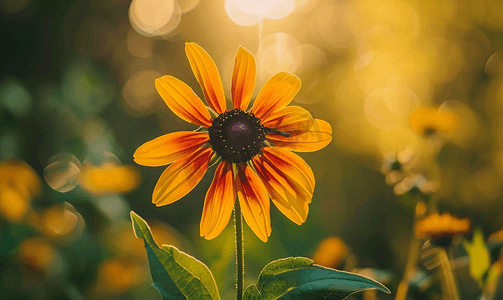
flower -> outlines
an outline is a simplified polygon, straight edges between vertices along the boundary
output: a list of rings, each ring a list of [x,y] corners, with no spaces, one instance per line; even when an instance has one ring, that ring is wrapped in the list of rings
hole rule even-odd
[[[471,229],[471,223],[470,219],[466,218],[461,219],[448,213],[442,213],[440,216],[437,212],[432,214],[416,222],[414,229],[416,237],[421,238],[431,238],[433,243],[440,245],[449,244],[453,237],[456,236],[469,233]]]
[[[54,264],[54,260],[56,256],[57,252],[54,246],[46,239],[42,237],[29,237],[21,242],[16,253],[21,261],[34,270],[43,271],[48,271]]]
[[[503,240],[503,229],[498,230],[500,231],[495,232],[489,236],[488,241],[493,242],[493,241],[502,242]]]
[[[409,125],[411,129],[412,129],[420,135],[424,137],[428,137],[433,135],[438,132],[441,132],[447,134],[453,133],[459,125],[459,120],[455,113],[450,112],[446,112],[440,111],[438,107],[420,107],[411,114],[409,118]]]
[[[170,164],[160,177],[154,189],[152,202],[158,206],[170,204],[182,198],[194,188],[202,178],[209,166],[218,162],[213,180],[206,194],[199,233],[207,239],[215,238],[222,232],[230,219],[237,195],[244,219],[256,235],[265,242],[271,234],[269,197],[282,213],[298,225],[305,222],[314,189],[315,181],[313,172],[303,159],[290,151],[309,152],[319,150],[330,143],[332,130],[330,125],[323,120],[313,119],[310,113],[298,106],[287,107],[301,87],[301,80],[289,72],[280,72],[269,79],[257,96],[251,109],[247,110],[254,89],[256,69],[255,58],[245,48],[239,47],[235,60],[231,87],[233,110],[227,110],[223,86],[215,64],[206,51],[194,43],[187,43],[185,49],[192,69],[203,91],[208,108],[187,84],[172,76],[163,76],[155,81],[156,89],[171,110],[185,121],[202,127],[198,130],[177,132],[164,135],[141,145],[134,154],[134,160],[139,164],[147,166],[158,166]]]
[[[39,178],[37,174],[28,164],[21,160],[17,159],[11,159],[0,162],[0,215],[11,222],[21,222],[32,211],[30,203],[33,199],[41,194],[42,186]]]
[[[145,265],[141,262],[128,257],[113,257],[106,260],[99,266],[97,279],[91,292],[93,297],[91,298],[114,298],[114,296],[119,296],[125,293],[133,287],[141,284],[145,277],[147,271]]]
[[[114,163],[105,163],[100,166],[95,166],[91,164],[84,164],[79,179],[81,187],[89,193],[96,195],[122,193],[127,193],[137,188],[141,180],[140,172],[135,167],[118,165]]]
[[[407,177],[400,182],[395,185],[393,190],[396,195],[400,195],[408,193],[412,196],[421,195],[426,195],[430,194],[438,189],[438,181],[428,181],[422,174],[416,174],[411,176]]]
[[[385,156],[383,163],[381,167],[381,173],[386,176],[386,183],[391,186],[395,185],[397,182],[401,181],[404,177],[404,171],[413,163],[412,159],[414,156],[414,151],[410,149],[406,149],[398,153],[390,153]]]
[[[47,208],[43,209],[38,213],[32,216],[29,220],[31,226],[35,228],[47,238],[53,240],[59,244],[70,244],[82,235],[85,225],[84,219],[71,204],[66,202],[55,204]]]
[[[17,159],[8,159],[0,162],[0,184],[8,186],[17,191],[25,198],[33,198],[41,194],[42,186],[38,174],[25,162],[21,160]]]
[[[337,268],[346,258],[349,254],[349,251],[346,245],[342,239],[338,237],[329,237],[322,240],[315,253],[313,256],[313,260],[316,264],[332,268]]]

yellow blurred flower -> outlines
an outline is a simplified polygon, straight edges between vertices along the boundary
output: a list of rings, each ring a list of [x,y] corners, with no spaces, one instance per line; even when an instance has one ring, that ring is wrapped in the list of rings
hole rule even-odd
[[[133,259],[125,258],[110,258],[102,263],[99,268],[97,280],[93,292],[93,298],[104,298],[116,296],[123,294],[133,287],[142,283],[143,280],[148,271],[144,263],[141,263]]]
[[[106,163],[100,166],[96,166],[89,164],[85,164],[82,169],[80,177],[80,184],[85,190],[91,194],[102,194],[125,193],[132,191],[138,186],[141,180],[140,172],[134,166],[122,166],[112,163]]]
[[[29,218],[30,225],[36,228],[48,238],[56,240],[57,242],[64,243],[68,242],[79,236],[82,232],[85,225],[84,220],[71,204],[64,202],[66,203],[56,204],[43,210]]]
[[[131,227],[131,222],[117,223],[110,227],[105,237],[107,246],[114,252],[122,256],[128,256],[140,259],[147,259],[145,252],[144,242],[136,237]],[[177,247],[179,249],[183,250],[184,248],[180,234],[175,229],[163,222],[158,220],[150,220],[148,223],[156,244],[160,246],[167,244]]]
[[[489,236],[488,241],[498,241],[503,242],[503,229],[502,229],[498,231],[493,233]]]
[[[349,252],[347,247],[342,239],[338,237],[329,237],[322,240],[315,253],[313,256],[314,263],[327,267],[334,268],[338,267],[344,259],[348,256]]]
[[[442,213],[440,216],[438,213],[434,213],[416,222],[414,229],[416,237],[421,238],[431,238],[432,241],[444,239],[451,239],[456,236],[469,233],[471,229],[471,221],[467,218],[459,218],[448,213]]]
[[[30,208],[29,200],[24,197],[16,190],[4,184],[0,184],[0,212],[8,221],[13,222],[21,222]]]
[[[21,222],[31,209],[30,202],[33,198],[41,193],[42,187],[39,177],[31,167],[23,161],[15,159],[0,162],[0,214],[4,216],[10,222]]]
[[[55,249],[49,241],[44,238],[40,237],[32,237],[24,240],[20,243],[17,254],[20,260],[32,268],[39,271],[47,271],[50,267],[56,253]]]
[[[450,112],[446,112],[440,111],[438,107],[420,107],[411,114],[409,118],[409,127],[420,135],[424,137],[428,137],[433,135],[438,132],[446,134],[452,133],[456,130],[459,125],[459,120],[455,113]]]
[[[264,242],[268,240],[271,230],[269,197],[282,213],[299,226],[306,220],[315,185],[314,175],[311,169],[302,158],[290,151],[309,152],[319,150],[330,143],[332,130],[330,124],[322,120],[313,119],[310,113],[298,106],[287,106],[301,88],[301,80],[289,72],[280,72],[269,79],[256,97],[251,109],[248,108],[254,89],[256,70],[255,57],[243,47],[238,48],[232,79],[232,110],[227,110],[224,90],[216,65],[205,50],[194,43],[186,43],[185,50],[192,69],[203,91],[208,108],[187,84],[172,76],[164,76],[154,81],[157,90],[170,109],[183,120],[199,126],[199,130],[178,132],[164,135],[141,145],[133,155],[136,163],[147,166],[161,166],[171,164],[162,174],[154,189],[152,200],[157,206],[168,205],[184,197],[200,182],[209,166],[218,163],[213,181],[206,195],[200,227],[200,235],[210,240],[220,234],[229,222],[237,196],[245,220],[255,234]]]
[[[17,159],[11,159],[4,161],[0,162],[0,184],[6,184],[21,193],[23,197],[32,198],[40,194],[42,190],[42,187],[40,179],[36,172],[26,163],[24,161]]]

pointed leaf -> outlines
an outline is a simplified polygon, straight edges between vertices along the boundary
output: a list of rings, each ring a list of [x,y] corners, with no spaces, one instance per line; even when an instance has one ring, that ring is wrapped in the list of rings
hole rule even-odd
[[[323,267],[317,265],[313,265],[311,260],[306,258],[287,258],[270,263],[264,268],[259,277],[259,282],[258,289],[263,298],[269,300],[269,299],[300,300],[304,299],[317,300],[329,299],[336,300],[341,300],[356,292],[371,289],[377,289],[386,293],[391,293],[386,287],[378,282],[366,277],[356,274]]]
[[[262,300],[263,298],[255,284],[248,286],[243,295],[243,299],[246,300]]]
[[[485,243],[485,239],[482,231],[479,227],[474,231],[472,242],[468,242],[467,240],[463,240],[463,245],[468,253],[470,260],[470,273],[474,279],[476,279],[481,286],[483,285],[483,281],[484,277],[490,266],[490,255]]]
[[[313,260],[308,258],[300,257],[292,258],[287,258],[281,259],[271,262],[265,266],[259,275],[258,284],[258,288],[262,289],[264,282],[273,276],[289,271],[302,268],[308,267],[313,264]]]
[[[164,299],[211,300],[218,300],[220,299],[215,281],[209,269],[204,264],[186,253],[179,251],[175,246],[163,245],[161,249],[155,242],[148,225],[142,218],[131,210],[131,217],[135,236],[144,240],[154,287],[160,292]]]

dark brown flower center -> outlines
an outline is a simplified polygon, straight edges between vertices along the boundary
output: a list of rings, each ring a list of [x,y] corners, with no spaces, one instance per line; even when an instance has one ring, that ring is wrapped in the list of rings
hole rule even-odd
[[[423,129],[423,136],[428,137],[432,136],[433,135],[437,132],[437,129],[431,126],[428,126]]]
[[[210,139],[210,143],[214,151],[225,160],[235,163],[244,162],[249,160],[254,156],[260,153],[264,142],[266,133],[260,119],[256,117],[250,112],[245,112],[240,109],[233,110],[224,112],[214,119],[212,125],[208,129]]]

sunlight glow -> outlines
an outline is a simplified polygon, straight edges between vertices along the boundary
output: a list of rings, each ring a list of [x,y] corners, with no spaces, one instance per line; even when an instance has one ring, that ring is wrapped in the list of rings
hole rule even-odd
[[[132,27],[139,33],[145,36],[158,36],[165,35],[177,28],[181,18],[181,11],[180,6],[176,0],[133,0],[129,10],[129,17]]]
[[[227,13],[233,22],[239,25],[246,26],[256,25],[260,20],[264,18],[277,20],[285,17],[292,13],[295,8],[295,1],[293,0],[226,0],[225,7]]]
[[[294,73],[298,68],[302,55],[300,46],[297,40],[291,36],[285,33],[274,33],[267,36],[260,41],[260,46],[257,55],[257,62],[259,73],[259,80],[266,80],[276,73],[283,71]]]
[[[366,99],[364,105],[364,112],[367,119],[372,125],[380,129],[392,129],[404,124],[404,118],[390,110],[386,103],[385,96],[385,88],[378,88],[370,93]]]

